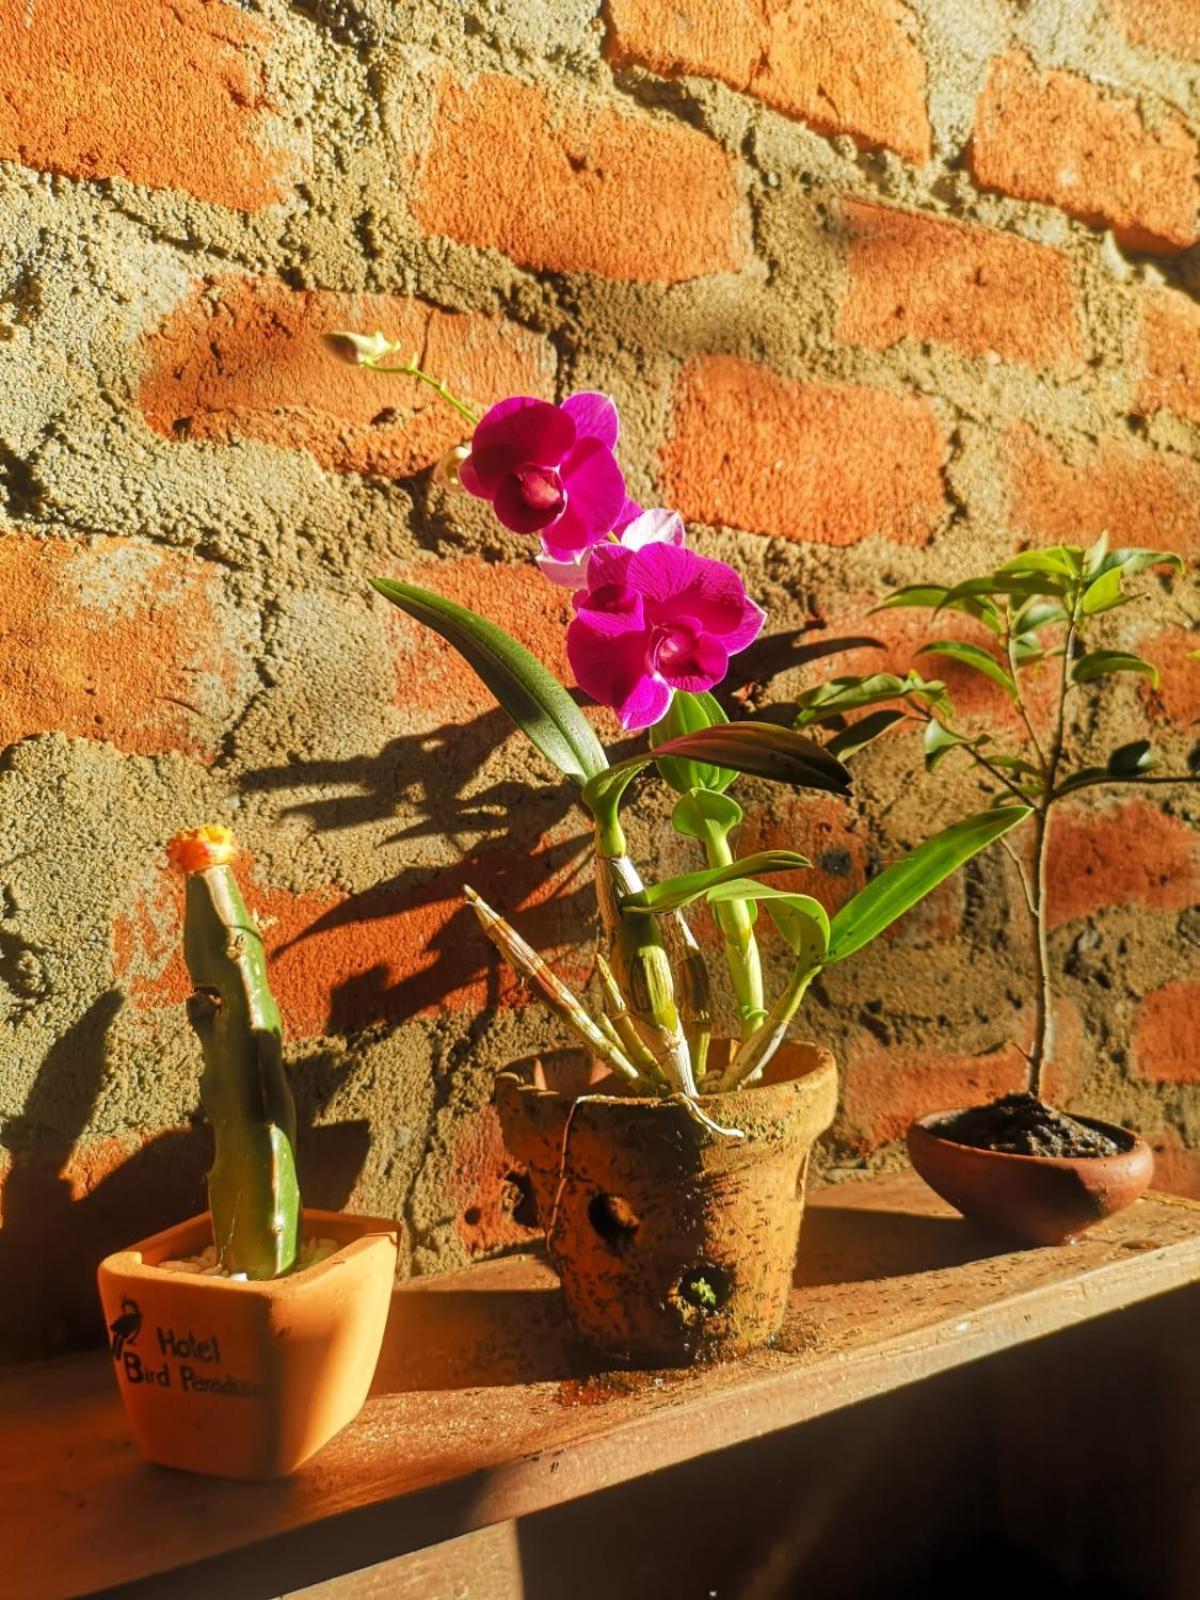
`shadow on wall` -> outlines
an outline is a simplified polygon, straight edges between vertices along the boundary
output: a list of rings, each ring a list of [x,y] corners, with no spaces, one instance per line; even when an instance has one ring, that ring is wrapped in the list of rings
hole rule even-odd
[[[196,1117],[189,1125],[161,1132],[105,1170],[111,1151],[78,1144],[98,1098],[105,1071],[107,1035],[123,1001],[118,990],[103,993],[45,1055],[21,1115],[5,1124],[3,1139],[12,1162],[0,1196],[0,1361],[44,1358],[102,1340],[103,1327],[95,1285],[95,1268],[105,1255],[205,1209],[205,1175],[211,1162],[211,1134]],[[344,1205],[366,1159],[370,1126],[358,1120],[314,1129],[313,1119],[328,1101],[340,1077],[329,1058],[319,1054],[295,1065],[295,1078],[301,1125],[297,1153],[308,1204],[336,1209]],[[90,1163],[103,1174],[93,1184],[88,1181]]]

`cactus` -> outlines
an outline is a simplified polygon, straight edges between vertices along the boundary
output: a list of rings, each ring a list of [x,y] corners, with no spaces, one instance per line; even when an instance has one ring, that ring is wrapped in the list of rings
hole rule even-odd
[[[186,875],[184,951],[193,987],[187,1006],[189,1020],[201,1046],[205,1063],[200,1089],[202,1107],[214,1130],[215,1158],[207,1181],[215,1244],[223,1269],[254,1279],[270,1279],[289,1272],[296,1261],[300,1211],[294,1156],[295,1110],[282,1059],[281,1020],[269,987],[261,935],[247,911],[231,867],[237,847],[229,829],[214,826],[186,831],[171,841],[169,857]]]

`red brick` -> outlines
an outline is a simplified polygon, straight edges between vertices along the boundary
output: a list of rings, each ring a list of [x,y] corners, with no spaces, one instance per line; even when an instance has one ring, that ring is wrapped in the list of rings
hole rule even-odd
[[[572,847],[554,847],[516,856],[497,851],[480,853],[438,873],[416,887],[370,891],[351,897],[330,888],[297,895],[262,884],[246,857],[239,870],[248,905],[259,922],[270,960],[270,979],[288,1035],[295,1038],[354,1032],[377,1023],[405,1021],[417,1015],[523,1004],[529,996],[506,967],[501,967],[462,900],[462,885],[468,881],[516,922],[530,942],[543,951],[562,952],[578,939],[586,919],[586,892],[573,887],[579,865]],[[143,889],[139,903],[113,925],[112,971],[132,1003],[142,1009],[179,1003],[190,988],[179,952],[182,898],[178,882],[165,870]],[[579,963],[557,966],[572,981],[580,981]]]
[[[801,852],[813,862],[813,868],[772,876],[772,886],[813,895],[831,912],[840,908],[866,881],[868,839],[865,830],[852,828],[853,816],[844,802],[829,797],[781,792],[767,804],[749,807],[737,840],[739,855],[772,849],[786,849]],[[759,935],[767,945],[775,944],[776,936],[768,918],[759,918]]]
[[[1200,1199],[1200,1149],[1186,1147],[1175,1129],[1168,1129],[1151,1140],[1155,1161],[1153,1184],[1155,1189]]]
[[[1152,638],[1139,641],[1137,652],[1159,669],[1160,681],[1157,690],[1144,682],[1142,692],[1152,715],[1162,717],[1177,728],[1190,728],[1200,720],[1200,661],[1188,659],[1190,654],[1200,648],[1200,633],[1180,626],[1164,630]]]
[[[1081,447],[1072,461],[1062,458],[1054,447],[1023,424],[1016,424],[1003,436],[1002,451],[1011,520],[1016,533],[1043,543],[1091,543],[1107,530],[1114,545],[1169,549],[1188,557],[1200,553],[1200,466],[1183,456],[1105,437]]]
[[[1137,1069],[1141,1076],[1157,1082],[1189,1083],[1200,1079],[1200,982],[1184,980],[1170,983],[1150,993],[1138,1008],[1134,1029],[1134,1055]]]
[[[1131,41],[1154,51],[1173,55],[1185,60],[1200,61],[1200,17],[1194,0],[1109,0],[1113,17]]]
[[[685,366],[677,384],[670,432],[661,452],[661,487],[666,501],[692,519],[810,542],[846,546],[873,535],[910,545],[925,545],[945,509],[942,473],[946,440],[929,400],[864,386],[794,381],[732,355],[696,357]]]
[[[472,246],[497,248],[525,267],[556,272],[592,272],[614,279],[670,283],[742,268],[751,258],[748,214],[732,158],[707,136],[689,127],[621,114],[603,100],[572,94],[552,103],[544,90],[503,75],[481,74],[468,83],[445,79],[431,139],[410,205],[420,227]]]
[[[1051,203],[1091,226],[1110,228],[1121,242],[1132,248],[1159,253],[1177,253],[1196,242],[1200,185],[1197,181],[1197,144],[1182,120],[1172,115],[1159,132],[1145,127],[1135,98],[1116,95],[1080,76],[1056,70],[1040,74],[1028,56],[1017,50],[993,61],[978,104],[969,160],[976,183],[1022,199]]]
[[[150,426],[169,437],[218,440],[249,438],[287,449],[305,449],[328,468],[401,478],[432,464],[464,436],[464,421],[432,391],[411,378],[381,376],[343,360],[323,337],[338,330],[381,331],[421,354],[426,369],[445,380],[452,391],[481,408],[511,393],[550,395],[553,389],[554,357],[547,342],[514,324],[480,315],[445,312],[408,297],[291,290],[276,279],[228,279],[198,285],[145,344],[146,368],[139,399]]]
[[[608,0],[609,33],[605,52],[616,65],[640,64],[667,76],[685,73],[714,77],[827,134],[848,134],[863,148],[888,147],[914,163],[928,161],[931,150],[924,62],[916,40],[913,13],[895,0],[842,0],[835,6],[811,0],[782,5],[776,0],[687,0],[665,7],[656,0]]]
[[[1153,910],[1178,911],[1200,900],[1200,834],[1186,822],[1166,815],[1149,800],[1141,798],[1109,805],[1091,813],[1066,804],[1057,811],[1051,824],[1048,896],[1048,917],[1052,926],[1089,916],[1104,908],[1137,905]]]
[[[223,723],[233,711],[240,670],[236,645],[228,642],[217,569],[195,558],[123,538],[101,538],[88,543],[7,533],[0,546],[0,748],[30,734],[52,731],[104,740],[127,752],[149,754],[178,749],[207,759],[213,755]]]
[[[296,173],[297,159],[279,146],[280,125],[265,84],[274,32],[262,21],[220,0],[121,0],[113,7],[85,0],[0,0],[0,33],[5,41],[0,63],[0,158],[82,179],[124,178],[140,186],[179,188],[203,200],[251,211],[274,203],[286,193]]]
[[[984,1054],[945,1052],[919,1045],[883,1046],[862,1033],[849,1053],[845,1071],[844,1117],[868,1150],[901,1138],[910,1122],[920,1116],[982,1103],[1004,1094],[1026,1088],[1029,1057],[1015,1041]],[[1050,1103],[1068,1104],[1082,1078],[1082,1059],[1086,1044],[1082,1019],[1076,1007],[1060,1000],[1056,1009],[1056,1053],[1043,1091]]]
[[[845,342],[886,350],[904,338],[943,344],[975,358],[994,352],[1010,361],[1041,367],[1077,366],[1082,354],[1078,299],[1068,259],[1062,252],[1011,235],[887,207],[843,199],[839,207],[849,237],[847,289],[836,321],[836,337]]]
[[[1194,423],[1200,423],[1200,306],[1187,295],[1168,289],[1153,289],[1144,293],[1135,371],[1138,379],[1136,403],[1139,410],[1147,414],[1166,409]]]

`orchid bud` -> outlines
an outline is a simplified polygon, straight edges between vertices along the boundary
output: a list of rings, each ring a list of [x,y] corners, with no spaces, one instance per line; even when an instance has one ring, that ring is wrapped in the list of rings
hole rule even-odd
[[[452,490],[461,489],[460,468],[462,464],[470,455],[470,446],[464,443],[455,446],[443,456],[434,469],[435,480]]]

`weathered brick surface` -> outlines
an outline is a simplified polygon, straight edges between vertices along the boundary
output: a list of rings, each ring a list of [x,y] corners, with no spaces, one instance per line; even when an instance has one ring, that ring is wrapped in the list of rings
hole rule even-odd
[[[1051,926],[1086,917],[1106,907],[1136,906],[1152,910],[1182,910],[1200,898],[1200,834],[1185,821],[1165,815],[1149,800],[1140,798],[1108,804],[1092,815],[1063,804],[1053,822],[1048,894],[1048,915]]]
[[[341,330],[380,331],[421,355],[426,367],[462,398],[482,409],[510,392],[548,395],[553,388],[554,354],[546,341],[509,321],[475,314],[446,312],[420,300],[395,296],[291,290],[278,279],[228,279],[200,284],[146,341],[140,404],[149,424],[170,438],[221,440],[247,438],[290,449],[305,449],[329,469],[403,477],[432,464],[464,436],[464,420],[427,387],[408,377],[383,378],[346,361],[327,337]]]
[[[1200,1080],[1200,981],[1180,980],[1165,985],[1149,994],[1138,1008],[1134,1030],[1134,1058],[1139,1074],[1156,1082],[1188,1083]]]
[[[848,236],[848,283],[835,328],[838,339],[883,350],[905,338],[934,341],[978,358],[992,353],[1010,361],[1042,367],[1078,366],[1082,351],[1078,296],[1069,261],[1063,253],[1014,236],[892,208],[843,199],[838,212]]]
[[[1193,422],[1200,423],[1200,306],[1185,294],[1169,289],[1146,290],[1142,298],[1138,343],[1133,365],[1137,381],[1136,406],[1143,414],[1167,410]]]
[[[1200,648],[1200,632],[1177,625],[1140,641],[1139,652],[1159,670],[1160,682],[1157,690],[1144,683],[1142,690],[1143,698],[1152,717],[1159,722],[1165,721],[1174,728],[1194,728],[1200,721],[1200,661],[1188,658]]]
[[[911,546],[925,544],[945,509],[942,477],[945,442],[935,411],[926,399],[859,385],[796,382],[738,357],[714,355],[694,359],[684,368],[676,388],[673,412],[659,466],[662,496],[691,519],[840,547],[873,535]]]
[[[1108,0],[1114,19],[1130,40],[1148,50],[1161,51],[1188,61],[1200,61],[1200,15],[1193,0]]]
[[[972,175],[979,184],[1022,199],[1051,203],[1092,226],[1111,228],[1119,240],[1136,249],[1169,253],[1185,250],[1197,240],[1197,209],[1200,204],[1196,141],[1181,119],[1167,114],[1153,130],[1145,124],[1135,98],[1115,93],[1079,75],[1061,71],[1040,72],[1027,55],[1017,50],[994,61],[978,103],[970,154]]]
[[[571,91],[553,103],[542,89],[502,75],[480,74],[468,82],[448,78],[443,85],[431,139],[411,203],[420,227],[467,244],[498,249],[522,265],[557,272],[593,272],[610,278],[672,283],[743,267],[749,259],[748,218],[734,162],[718,145],[697,130],[618,112],[608,102]]]
[[[173,187],[225,206],[251,211],[268,205],[287,194],[298,163],[282,146],[265,79],[273,32],[266,23],[218,0],[124,0],[110,8],[83,0],[0,0],[0,33],[5,43],[0,65],[0,158],[84,179],[119,177],[147,187]]]
[[[1185,456],[1107,437],[1086,446],[1069,460],[1027,426],[1015,423],[1001,439],[997,450],[1007,478],[1008,506],[1014,532],[1044,543],[1090,543],[1107,530],[1113,545],[1173,550],[1187,557],[1200,553],[1200,465]]]
[[[0,749],[29,734],[52,730],[103,740],[132,753],[184,750],[206,759],[214,754],[225,722],[233,712],[244,669],[239,657],[239,631],[227,615],[217,569],[201,561],[143,543],[109,537],[88,543],[8,533],[0,543]]]
[[[823,132],[849,135],[865,148],[884,146],[917,163],[929,159],[931,139],[926,102],[926,75],[912,11],[895,0],[840,0],[836,7],[805,0],[782,6],[772,0],[691,0],[665,7],[654,0],[608,0],[607,55],[618,65],[638,64],[664,75],[691,73],[714,77]]]

